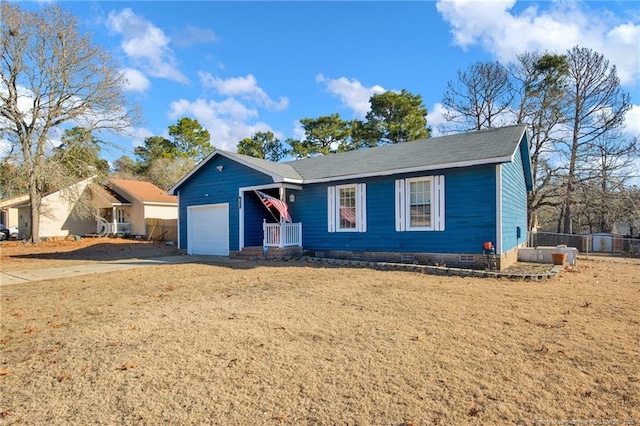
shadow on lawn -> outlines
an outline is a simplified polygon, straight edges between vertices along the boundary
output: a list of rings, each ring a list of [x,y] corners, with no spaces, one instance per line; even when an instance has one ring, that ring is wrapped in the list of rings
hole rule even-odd
[[[105,261],[125,259],[157,257],[178,255],[180,251],[174,246],[168,246],[164,244],[152,242],[148,243],[132,243],[115,244],[109,243],[100,243],[68,251],[54,251],[35,253],[31,253],[11,254],[6,257],[12,258],[31,259],[64,260],[86,260]]]

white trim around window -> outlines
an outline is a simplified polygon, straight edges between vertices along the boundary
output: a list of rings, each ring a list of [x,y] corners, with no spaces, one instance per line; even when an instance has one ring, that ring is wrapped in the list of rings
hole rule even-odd
[[[445,192],[443,175],[432,176],[401,179],[395,180],[395,206],[396,232],[413,231],[445,231]]]
[[[327,187],[328,211],[328,232],[366,232],[367,228],[366,197],[366,184],[363,183],[359,184],[354,184],[331,186]]]

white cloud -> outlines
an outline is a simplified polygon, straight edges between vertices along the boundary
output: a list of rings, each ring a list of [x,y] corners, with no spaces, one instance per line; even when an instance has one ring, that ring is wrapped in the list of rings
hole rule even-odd
[[[293,139],[303,141],[306,139],[306,134],[304,128],[301,123],[301,122],[297,120],[293,123],[294,127],[292,131],[293,137]]]
[[[256,132],[263,132],[272,131],[277,138],[282,139],[282,133],[274,130],[267,124],[258,120],[259,109],[265,109],[279,111],[288,107],[288,99],[282,96],[277,102],[271,99],[265,91],[259,86],[256,78],[250,74],[245,77],[236,77],[224,79],[205,72],[199,72],[199,78],[204,88],[216,90],[216,94],[221,95],[225,99],[217,100],[200,98],[193,101],[182,99],[172,102],[168,116],[173,120],[186,116],[193,117],[199,121],[211,134],[211,143],[217,148],[236,152],[238,142],[243,139],[254,136]]]
[[[577,45],[590,48],[606,57],[611,63],[616,65],[622,85],[637,84],[640,78],[640,63],[638,47],[638,40],[640,36],[640,25],[627,21],[630,17],[617,17],[612,14],[601,11],[591,11],[576,2],[545,2],[549,7],[543,11],[535,5],[528,7],[518,14],[511,10],[515,4],[515,0],[478,1],[472,0],[439,0],[435,6],[451,26],[455,44],[465,49],[471,46],[478,44],[504,62],[514,60],[516,55],[529,51],[547,51],[561,53]]]
[[[127,81],[127,84],[125,90],[132,92],[144,92],[150,88],[151,84],[150,82],[142,72],[136,69],[130,68],[125,68],[121,70]]]
[[[238,142],[244,138],[251,137],[257,132],[273,131],[269,125],[263,122],[249,123],[249,120],[258,116],[257,110],[248,108],[234,98],[228,98],[221,102],[211,100],[199,99],[193,102],[183,99],[173,102],[169,114],[169,118],[174,120],[185,116],[194,117],[204,128],[208,129],[211,135],[211,143],[217,148],[230,151],[236,151]]]
[[[199,77],[202,85],[206,88],[213,88],[220,94],[224,96],[237,96],[255,103],[257,105],[273,111],[281,111],[288,107],[289,101],[287,97],[280,97],[278,102],[273,101],[262,88],[258,86],[256,78],[250,74],[245,77],[232,77],[227,79],[223,79],[204,72],[199,72]]]
[[[444,117],[447,111],[447,109],[440,103],[436,103],[433,107],[428,110],[427,119],[427,125],[432,128],[431,136],[434,137],[441,136],[449,133],[448,130],[451,125]]]
[[[154,136],[154,133],[149,130],[145,128],[134,128],[129,131],[128,135],[132,140],[132,146],[135,148],[144,145],[144,140],[148,137]]]
[[[341,77],[337,79],[326,78],[322,74],[318,74],[315,78],[316,82],[325,84],[327,91],[334,96],[339,98],[344,106],[353,110],[356,116],[363,119],[370,109],[370,105],[369,101],[372,95],[383,93],[386,91],[382,86],[376,85],[369,87],[365,87],[356,79],[349,79],[345,77]]]
[[[173,43],[179,47],[189,47],[198,44],[203,44],[215,42],[218,38],[214,31],[210,29],[196,27],[188,24],[184,29],[174,31],[173,36]]]
[[[640,139],[640,105],[632,105],[631,109],[627,113],[625,117],[625,128],[623,131],[624,134],[632,137],[636,137]]]
[[[172,50],[168,47],[170,39],[162,30],[140,16],[135,14],[129,7],[116,12],[112,10],[109,14],[106,25],[113,32],[122,36],[121,46],[126,55],[139,67],[143,69],[150,76],[168,79],[184,83],[188,82],[187,78],[178,68],[177,61]]]

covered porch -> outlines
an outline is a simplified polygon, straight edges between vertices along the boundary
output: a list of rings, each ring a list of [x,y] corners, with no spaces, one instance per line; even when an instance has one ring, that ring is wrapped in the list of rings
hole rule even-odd
[[[96,209],[96,236],[104,237],[109,236],[127,236],[131,234],[131,203],[114,191],[109,188],[98,185],[91,184],[92,201]]]
[[[269,249],[302,249],[302,223],[292,221],[295,216],[295,202],[296,192],[301,190],[301,186],[281,183],[273,185],[267,185],[240,189],[238,201],[240,213],[239,217],[240,225],[239,251],[255,251],[257,247],[266,254]]]
[[[99,216],[96,221],[96,234],[103,237],[106,236],[126,236],[131,234],[131,226],[130,222],[121,222],[117,221],[113,222],[108,221],[105,217]]]

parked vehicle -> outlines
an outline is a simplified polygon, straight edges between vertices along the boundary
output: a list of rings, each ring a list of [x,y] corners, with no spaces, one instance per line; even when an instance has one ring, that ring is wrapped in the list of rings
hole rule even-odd
[[[0,240],[18,239],[18,228],[14,226],[8,228],[4,225],[0,224]]]

